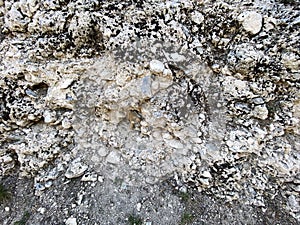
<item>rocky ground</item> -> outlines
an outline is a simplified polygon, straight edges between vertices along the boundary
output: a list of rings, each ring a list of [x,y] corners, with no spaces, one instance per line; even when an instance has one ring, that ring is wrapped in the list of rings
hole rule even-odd
[[[300,61],[299,44],[300,4],[298,0],[226,1],[184,0],[164,1],[152,0],[124,1],[76,0],[18,0],[0,1],[0,176],[1,224],[137,224],[300,224],[300,126],[299,73]]]

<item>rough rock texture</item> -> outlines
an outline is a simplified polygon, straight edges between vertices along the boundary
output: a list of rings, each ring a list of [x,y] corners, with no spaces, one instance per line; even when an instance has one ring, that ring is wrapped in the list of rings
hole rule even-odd
[[[167,1],[149,0],[145,1],[53,0],[26,0],[0,1],[0,179],[4,184],[12,185],[11,190],[18,197],[22,192],[33,200],[13,198],[16,204],[6,203],[1,204],[0,221],[7,225],[23,218],[17,212],[23,207],[30,212],[29,224],[127,224],[130,213],[141,217],[145,224],[184,224],[188,218],[190,223],[217,224],[222,217],[224,224],[244,223],[243,219],[249,218],[247,224],[296,224],[300,219],[300,118],[299,81],[300,77],[299,26],[299,1],[268,0],[258,1],[204,1],[181,0]],[[180,197],[191,193],[195,195],[186,202],[180,201]],[[206,211],[201,208],[207,205],[207,201],[214,201],[213,207]],[[231,205],[225,211],[223,200]],[[240,216],[236,214],[240,206],[243,212]],[[13,186],[17,176],[21,179]],[[214,212],[223,216],[213,217]],[[223,217],[224,213],[231,216]]]

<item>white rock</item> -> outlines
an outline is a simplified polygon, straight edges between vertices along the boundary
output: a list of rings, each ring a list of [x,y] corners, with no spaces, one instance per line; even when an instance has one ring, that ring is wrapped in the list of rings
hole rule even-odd
[[[76,100],[76,97],[72,90],[66,89],[61,89],[60,87],[56,86],[52,86],[48,88],[47,95],[45,99],[47,103],[52,104],[57,106],[66,108],[71,109],[73,109],[74,105],[73,107],[74,100]]]
[[[297,54],[293,53],[284,53],[286,54],[282,54],[282,60],[281,60],[284,66],[289,69],[293,72],[295,72],[295,73],[299,71],[300,67],[300,58],[295,55]]]
[[[79,160],[81,159],[75,159],[69,166],[69,168],[68,168],[66,173],[65,174],[66,177],[70,179],[72,178],[76,178],[79,177],[84,174],[84,173],[88,168],[89,167],[85,165]]]
[[[263,21],[263,16],[253,11],[247,11],[249,12],[245,12],[240,15],[239,14],[238,20],[242,22],[243,27],[246,31],[252,33],[250,34],[255,34],[259,33],[262,27]]]
[[[65,89],[69,87],[72,83],[72,82],[75,80],[71,78],[67,78],[63,80],[62,80],[59,85],[59,86],[61,89]]]
[[[253,116],[255,117],[263,120],[268,118],[268,110],[266,106],[264,105],[259,105],[255,107],[253,112]]]
[[[151,92],[151,85],[152,81],[151,80],[151,76],[146,76],[142,78],[140,87],[141,89],[141,91],[144,96],[151,97],[152,93]]]
[[[293,195],[290,195],[288,198],[288,204],[291,209],[296,212],[300,210],[300,207],[298,199]]]
[[[94,182],[98,180],[97,174],[89,173],[85,174],[81,179],[81,181],[86,182]]]
[[[36,120],[36,116],[32,114],[29,114],[28,116],[28,120],[32,120],[32,121]]]
[[[192,138],[192,141],[198,144],[200,144],[204,141],[200,138]]]
[[[196,11],[192,13],[191,17],[192,21],[196,23],[196,24],[200,24],[204,21],[204,17],[203,14],[197,11]]]
[[[224,90],[225,93],[234,96],[245,96],[252,97],[253,95],[253,93],[251,92],[247,81],[241,80],[230,76],[226,76],[223,82]]]
[[[168,133],[163,133],[162,137],[164,138],[162,139],[169,140],[173,139],[172,135],[171,135]]]
[[[137,203],[136,208],[138,212],[141,210],[142,204],[141,203]]]
[[[150,68],[151,72],[156,73],[158,74],[163,73],[165,68],[163,63],[161,61],[157,60],[152,60],[150,63]]]
[[[172,60],[172,61],[177,62],[179,62],[186,61],[186,57],[183,55],[181,55],[177,53],[174,53],[170,54],[170,56]]]
[[[111,151],[107,157],[107,159],[106,159],[108,163],[114,164],[118,164],[120,162],[121,158],[120,159],[120,154],[115,151]]]
[[[199,180],[203,185],[208,186],[210,185],[208,184],[210,184],[208,179],[206,179],[200,178]]]
[[[70,217],[66,220],[65,224],[66,222],[66,225],[77,225],[77,221],[76,218],[72,217]]]
[[[184,147],[182,143],[180,141],[176,140],[172,139],[174,140],[165,140],[165,141],[170,147],[174,148],[179,149]]]
[[[55,121],[56,119],[56,113],[55,111],[51,112],[47,110],[46,111],[45,110],[43,115],[44,119],[44,122],[47,123],[51,123]]]
[[[9,207],[5,207],[5,211],[8,212],[10,211],[10,208]]]
[[[163,75],[167,77],[171,77],[172,75],[172,71],[169,69],[164,69],[163,74]]]
[[[27,17],[24,17],[20,11],[18,9],[18,5],[16,2],[6,14],[5,21],[6,26],[12,31],[24,31],[26,26],[30,21],[31,20]]]
[[[64,129],[68,129],[72,127],[72,123],[71,122],[68,118],[64,118],[62,121],[62,126]]]
[[[0,163],[1,161],[5,164],[7,164],[13,161],[13,158],[12,157],[8,155],[4,155],[4,156],[0,158]]]
[[[206,178],[212,178],[212,177],[209,171],[203,171],[202,176]]]
[[[102,176],[98,176],[98,181],[101,183],[105,182],[104,181],[104,177]]]
[[[101,148],[100,146],[97,152],[98,155],[102,157],[104,157],[108,155],[108,149],[107,148],[102,146]]]
[[[82,204],[83,196],[84,198],[84,193],[80,192],[77,194],[77,202],[76,200],[77,205],[81,205]],[[76,208],[76,203],[75,206]]]
[[[38,208],[37,210],[39,213],[44,214],[46,212],[46,208],[42,207]]]

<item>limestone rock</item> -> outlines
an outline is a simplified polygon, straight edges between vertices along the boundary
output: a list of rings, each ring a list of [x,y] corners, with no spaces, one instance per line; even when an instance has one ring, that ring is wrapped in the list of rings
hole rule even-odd
[[[197,11],[196,11],[192,13],[191,17],[192,21],[199,25],[200,24],[204,21],[204,18],[203,14]]]
[[[119,153],[115,151],[111,151],[108,155],[106,160],[108,160],[106,161],[112,164],[116,164],[120,163],[121,157]]]
[[[66,225],[77,225],[77,219],[73,217],[69,217],[66,221],[66,223],[65,221]]]
[[[98,180],[98,178],[97,174],[91,173],[86,173],[88,174],[84,174],[81,179],[81,181],[86,182],[94,182]]]
[[[242,22],[243,27],[245,30],[253,35],[254,35],[260,32],[261,29],[263,24],[263,19],[262,15],[256,12],[252,11],[248,11],[243,13],[237,18]]]
[[[165,68],[163,63],[161,61],[157,60],[153,60],[151,61],[150,62],[150,69],[153,73],[157,73],[158,74],[163,73]]]
[[[65,174],[66,177],[70,179],[79,177],[83,175],[84,173],[88,168],[88,166],[87,166],[81,162],[82,161],[78,158],[71,162]]]
[[[266,106],[264,105],[258,105],[260,106],[256,106],[253,111],[253,116],[260,119],[264,120],[268,118],[268,110]]]

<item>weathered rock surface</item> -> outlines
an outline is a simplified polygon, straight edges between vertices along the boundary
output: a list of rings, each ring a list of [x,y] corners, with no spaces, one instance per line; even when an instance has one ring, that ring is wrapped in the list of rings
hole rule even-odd
[[[67,191],[64,185],[78,181],[80,188],[69,194],[78,199],[61,210],[60,221],[49,219],[53,223],[80,224],[89,222],[87,209],[97,202],[97,186],[121,181],[120,192],[136,186],[150,187],[167,179],[172,179],[175,189],[188,191],[194,189],[202,193],[211,194],[218,198],[259,207],[267,211],[270,207],[268,201],[277,197],[282,199],[281,205],[293,218],[300,219],[299,197],[300,185],[300,119],[299,80],[300,74],[299,29],[299,1],[194,1],[190,0],[162,1],[100,1],[96,0],[56,1],[24,0],[0,1],[0,179],[4,180],[13,175],[31,178],[34,193],[42,199],[53,190],[62,195]],[[175,198],[171,197],[172,202],[168,216],[164,217],[164,224],[179,222],[178,218],[168,221],[173,212],[180,212]],[[133,206],[139,214],[147,207],[141,195],[132,200]],[[61,198],[54,200],[40,212],[44,218],[51,217],[50,206],[60,205]],[[0,219],[11,225],[14,219],[8,213],[15,213],[17,209],[10,207]],[[87,195],[83,190],[92,186],[94,193]],[[121,224],[116,220],[103,220],[108,223]],[[36,218],[29,222],[33,224],[40,220]],[[151,223],[151,219],[145,219],[144,223]]]

